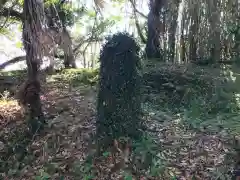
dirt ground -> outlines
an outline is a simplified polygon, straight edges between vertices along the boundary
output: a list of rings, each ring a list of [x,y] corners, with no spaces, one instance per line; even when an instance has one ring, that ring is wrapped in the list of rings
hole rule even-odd
[[[10,153],[9,147],[16,149],[16,144],[22,144],[16,139],[16,132],[26,128],[24,121],[22,109],[13,101],[7,103],[2,103],[0,109],[1,128],[0,137],[1,162],[5,162],[5,168],[1,167],[2,178],[7,180],[14,179],[22,180],[41,179],[95,179],[97,180],[104,179],[108,180],[112,169],[114,165],[114,159],[110,156],[104,156],[93,160],[91,164],[85,162],[94,152],[96,148],[94,144],[93,137],[95,130],[95,119],[96,91],[95,87],[79,86],[74,88],[67,85],[63,85],[60,83],[51,83],[46,87],[46,92],[42,97],[44,111],[47,118],[47,124],[45,130],[41,134],[31,139],[26,146],[26,151],[23,158],[19,161],[18,153]],[[147,113],[145,119],[149,129],[149,133],[155,145],[155,151],[159,161],[164,162],[163,168],[161,175],[155,178],[149,174],[149,171],[145,170],[137,163],[130,160],[131,168],[123,168],[132,174],[132,178],[126,178],[120,168],[112,174],[112,179],[175,179],[198,179],[205,180],[223,176],[227,178],[228,174],[232,169],[234,164],[233,158],[229,155],[226,162],[226,156],[233,151],[231,144],[231,140],[225,130],[214,134],[197,131],[186,126],[181,123],[181,118],[168,116],[167,113]],[[154,166],[160,166],[158,161]],[[147,158],[146,154],[141,157]],[[4,157],[8,154],[8,158]]]

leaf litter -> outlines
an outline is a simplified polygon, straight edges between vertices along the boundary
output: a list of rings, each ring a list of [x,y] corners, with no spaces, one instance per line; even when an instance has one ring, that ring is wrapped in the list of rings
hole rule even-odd
[[[112,157],[110,153],[86,162],[95,151],[95,145],[93,140],[93,136],[95,132],[95,110],[96,90],[92,87],[85,86],[71,87],[58,83],[52,83],[47,86],[45,95],[42,99],[43,104],[43,108],[47,118],[47,124],[44,132],[34,138],[26,146],[26,150],[25,157],[20,160],[16,157],[17,153],[10,153],[9,147],[16,148],[8,145],[12,143],[20,143],[13,139],[26,128],[21,108],[15,103],[5,106],[1,106],[0,111],[1,116],[0,162],[7,161],[6,167],[0,169],[2,177],[6,179],[14,179],[29,180],[39,176],[39,174],[51,177],[50,179],[77,179],[107,179],[124,179],[124,173],[121,165],[117,171],[113,170],[114,162],[121,160],[121,155]],[[182,180],[199,179],[207,180],[221,175],[227,178],[228,172],[233,169],[234,161],[231,157],[226,162],[226,156],[233,151],[231,144],[233,140],[227,133],[221,132],[213,134],[199,131],[191,129],[178,122],[176,117],[172,117],[162,112],[160,117],[150,114],[146,116],[146,122],[149,128],[149,133],[156,144],[160,155],[167,163],[163,173],[156,177],[150,176],[147,172],[138,174],[132,170],[138,165],[128,165],[128,167],[133,167],[127,170],[133,177],[129,179],[171,179],[175,176]],[[135,163],[132,159],[129,163]],[[10,170],[14,172],[11,176]],[[15,164],[22,164],[17,166]]]

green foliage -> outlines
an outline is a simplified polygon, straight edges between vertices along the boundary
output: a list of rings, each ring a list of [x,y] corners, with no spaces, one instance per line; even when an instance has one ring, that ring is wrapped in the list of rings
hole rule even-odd
[[[52,4],[59,4],[60,1],[58,0],[45,0],[44,3],[45,6],[47,7],[51,5]]]
[[[147,172],[147,176],[152,177],[162,177],[166,169],[168,164],[167,159],[161,154],[162,148],[161,150],[161,145],[156,143],[155,138],[154,140],[152,136],[147,135],[147,132],[146,134],[142,136],[139,140],[135,141],[133,141],[132,146],[133,151],[130,156],[129,163],[135,167],[137,172],[139,172],[143,170]],[[107,151],[106,151],[99,157],[98,155],[97,157],[92,155],[87,156],[86,160],[82,163],[79,161],[74,162],[73,167],[74,176],[75,178],[88,179],[92,179],[97,178],[93,175],[95,174],[99,171],[97,166],[95,164],[96,160],[105,162],[108,158],[112,158],[111,153]],[[133,179],[132,172],[128,170],[130,169],[128,168],[120,167],[122,171],[121,175],[124,179],[129,180]],[[130,139],[126,137],[122,137],[117,141],[121,142],[125,142],[129,140]]]
[[[11,33],[7,28],[3,27],[1,27],[0,30],[0,34],[8,36],[12,35],[11,34]]]
[[[131,175],[128,173],[124,172],[123,176],[124,178],[124,180],[132,180],[133,179],[132,175]]]
[[[126,0],[112,0],[112,2],[122,3],[126,2]]]
[[[111,16],[111,19],[115,21],[116,22],[118,22],[122,20],[122,16],[120,16],[114,15],[116,16]]]
[[[103,156],[106,157],[110,155],[110,152],[107,151],[103,153]]]
[[[43,171],[45,170],[40,170],[40,175],[36,176],[35,179],[36,180],[50,180],[51,178],[49,174],[45,172]]]
[[[20,41],[16,43],[16,47],[19,48],[23,48],[23,45],[21,41]]]
[[[154,84],[152,80],[148,78],[148,84],[151,85],[149,89],[144,96],[144,108],[146,112],[154,114],[159,119],[163,122],[162,111],[171,113],[172,114],[177,113],[182,122],[191,129],[217,133],[223,130],[227,130],[231,134],[240,134],[239,119],[239,110],[240,105],[239,100],[240,89],[239,82],[239,67],[223,68],[225,69],[217,68],[204,68],[202,69],[198,66],[187,70],[183,75],[177,74],[176,73],[180,67],[175,70],[172,69],[169,73],[164,72],[164,68],[158,68],[162,65],[158,65],[152,73],[152,75],[157,72],[163,76],[156,76],[156,82],[161,83],[161,87]],[[168,81],[162,84],[161,82],[164,78]],[[182,75],[183,76],[185,80],[180,80]],[[145,92],[145,88],[143,85],[143,92]],[[170,68],[166,68],[168,72]]]
[[[159,103],[163,107],[170,108],[172,111],[177,112],[194,107],[195,107],[196,111],[201,109],[204,114],[214,114],[220,111],[225,113],[230,112],[235,112],[239,109],[238,104],[236,101],[236,98],[233,92],[239,92],[238,88],[235,86],[239,83],[234,83],[234,77],[231,76],[232,72],[227,68],[223,69],[218,67],[219,68],[213,68],[194,66],[186,67],[186,65],[182,66],[174,65],[171,67],[171,71],[169,71],[169,66],[165,64],[158,64],[152,67],[150,64],[147,64],[146,71],[143,76],[144,82],[143,93],[146,93],[146,96],[144,95],[145,100],[158,105]],[[181,70],[184,66],[185,70]],[[234,76],[236,76],[236,72]]]
[[[74,162],[73,169],[74,174],[75,178],[80,178],[86,180],[90,180],[95,178],[93,171],[94,171],[94,166],[92,161],[92,157],[90,156],[88,156],[86,161],[83,163],[77,162],[79,161]]]
[[[240,25],[235,23],[230,23],[232,24],[229,24],[227,28],[227,32],[229,32],[231,34],[240,34],[239,29],[240,31]]]
[[[23,6],[24,2],[24,0],[18,0],[18,3]]]
[[[12,71],[0,71],[0,76],[10,76],[22,78],[26,76],[27,72],[27,70],[16,70]]]
[[[106,19],[106,20],[100,22],[95,30],[95,34],[97,37],[102,35],[109,27],[113,26],[116,22],[114,20],[110,19]]]
[[[97,83],[98,79],[98,74],[99,70],[97,69],[64,69],[64,70],[57,74],[52,76],[52,79],[59,79],[63,81],[70,82],[71,85],[76,86],[81,85],[79,84],[94,85]]]
[[[96,16],[96,11],[90,10],[89,11],[88,9],[87,14],[90,18],[95,18]]]
[[[70,3],[64,3],[62,4],[60,0],[47,0],[49,1],[45,1],[45,6],[49,8],[53,8],[56,9],[57,12],[61,22],[64,26],[72,26],[76,20],[76,19],[81,17],[84,13],[85,11],[84,7],[76,7],[74,6]]]
[[[167,162],[161,154],[162,149],[161,151],[160,145],[156,143],[152,137],[146,134],[141,139],[133,143],[133,149],[134,163],[136,163],[137,166],[142,167],[148,172],[149,172],[149,176],[155,177],[159,177],[162,176],[167,165]],[[135,162],[134,160],[136,160],[139,159],[138,162]]]
[[[97,120],[97,129],[98,137],[107,143],[112,142],[113,139],[125,136],[128,136],[134,138],[139,138],[140,136],[139,130],[141,122],[140,119],[141,110],[140,103],[140,78],[138,69],[140,68],[139,50],[140,50],[134,39],[126,33],[118,33],[108,38],[108,40],[101,50],[100,59],[99,87],[97,111],[98,115]]]
[[[24,168],[26,164],[28,164],[33,161],[33,156],[32,156],[28,153],[28,149],[27,147],[31,142],[31,138],[28,138],[28,136],[26,136],[26,133],[23,127],[19,127],[18,129],[14,129],[12,133],[12,136],[8,137],[4,137],[4,139],[8,142],[6,145],[5,150],[1,152],[0,157],[0,172],[6,172],[6,174],[9,178],[12,177],[17,177],[21,174],[20,169]]]

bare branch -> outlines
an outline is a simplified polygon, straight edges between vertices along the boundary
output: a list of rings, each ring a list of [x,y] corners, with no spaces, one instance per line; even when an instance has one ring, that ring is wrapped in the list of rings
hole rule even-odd
[[[130,2],[135,12],[136,13],[137,13],[143,17],[143,18],[147,19],[147,15],[145,15],[136,8],[136,4],[132,1],[134,0],[130,0]]]
[[[1,64],[0,65],[0,70],[5,68],[7,66],[18,62],[22,61],[26,59],[26,56],[19,56],[17,57],[16,57]]]
[[[23,21],[23,14],[17,11],[12,9],[11,7],[11,9],[7,8],[3,8],[0,12],[0,16],[6,17],[10,17],[8,16],[15,18],[20,21]]]
[[[133,12],[135,21],[135,26],[136,24],[137,31],[140,37],[142,42],[145,44],[147,42],[141,30],[139,22],[136,14],[136,10],[135,3],[134,4],[133,0],[130,0],[130,2],[133,8]]]
[[[0,12],[5,4],[6,4],[7,0],[1,0],[0,3]]]

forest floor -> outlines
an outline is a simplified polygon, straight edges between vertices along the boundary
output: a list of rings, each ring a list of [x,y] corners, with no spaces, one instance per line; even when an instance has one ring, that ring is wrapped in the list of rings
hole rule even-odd
[[[23,133],[26,128],[26,124],[23,111],[17,104],[15,100],[8,99],[0,101],[0,179],[9,180],[30,180],[34,179],[39,180],[54,179],[65,180],[69,179],[74,180],[84,179],[109,180],[111,174],[111,179],[136,179],[143,180],[148,179],[152,180],[182,179],[197,179],[202,180],[213,179],[230,179],[236,156],[233,147],[233,136],[229,134],[226,128],[213,132],[208,129],[203,128],[196,129],[184,121],[184,116],[180,114],[172,114],[162,110],[157,109],[155,106],[148,103],[143,103],[145,115],[144,119],[148,125],[149,130],[134,153],[141,159],[137,162],[130,158],[130,165],[120,166],[114,169],[114,160],[109,153],[104,153],[102,157],[98,158],[93,158],[95,147],[93,139],[93,135],[95,131],[96,99],[96,87],[82,84],[74,87],[70,84],[64,84],[60,81],[46,83],[45,93],[42,97],[43,106],[45,114],[48,119],[44,132],[28,140]],[[118,160],[122,157],[116,157]]]

